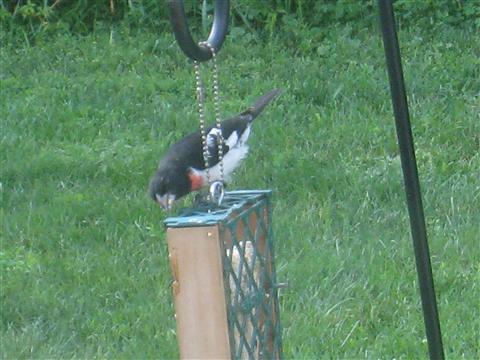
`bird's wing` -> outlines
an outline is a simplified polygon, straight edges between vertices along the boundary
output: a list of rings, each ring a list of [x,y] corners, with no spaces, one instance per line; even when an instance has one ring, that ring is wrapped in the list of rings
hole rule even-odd
[[[219,151],[221,146],[223,156],[229,151],[230,147],[234,146],[237,140],[233,139],[236,137],[238,140],[238,135],[232,134],[226,139],[224,137],[221,130],[215,127],[212,127],[206,136],[206,140],[209,166],[213,166],[219,162]]]
[[[219,162],[219,143],[223,144],[223,156],[225,156],[230,150],[235,148],[240,145],[240,143],[247,140],[244,136],[245,132],[249,127],[254,118],[251,113],[245,112],[222,122],[222,131],[215,127],[209,127],[206,138],[208,153],[209,166],[211,167],[215,165]]]
[[[221,125],[222,131],[222,137],[219,131],[213,125],[207,129],[207,143],[209,164],[210,168],[219,162],[218,144],[221,140],[223,144],[223,153],[224,157],[231,149],[236,149],[245,143],[249,135],[251,122],[261,113],[268,103],[281,94],[282,89],[274,89],[261,97],[249,108],[238,115],[226,120],[222,121]],[[173,162],[183,166],[191,167],[200,170],[204,170],[205,166],[203,156],[203,150],[201,134],[198,131],[185,137],[173,145],[161,161],[159,166],[165,166]]]

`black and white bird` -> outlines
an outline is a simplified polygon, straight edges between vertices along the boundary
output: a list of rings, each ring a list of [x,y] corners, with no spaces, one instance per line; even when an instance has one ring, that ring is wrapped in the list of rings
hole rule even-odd
[[[150,197],[166,210],[170,210],[175,201],[193,191],[197,191],[209,185],[203,155],[201,135],[199,131],[187,136],[173,144],[161,160],[157,171],[150,181],[149,191]],[[236,116],[221,122],[221,135],[218,128],[211,126],[206,129],[206,141],[208,149],[209,177],[210,182],[223,180],[227,182],[231,179],[233,172],[247,155],[249,148],[247,143],[251,130],[252,122],[272,100],[279,96],[282,91],[278,89],[274,89],[259,98],[252,107]],[[223,171],[224,179],[222,179],[218,153],[218,142],[221,138],[223,142]]]

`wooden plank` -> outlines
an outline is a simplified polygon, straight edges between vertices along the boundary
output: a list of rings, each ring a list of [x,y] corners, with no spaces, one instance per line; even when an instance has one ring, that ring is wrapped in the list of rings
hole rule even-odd
[[[218,226],[207,226],[206,227],[172,228],[167,228],[167,238],[173,277],[173,290],[176,313],[177,331],[181,359],[231,359],[229,340],[226,304],[223,274],[222,257]]]

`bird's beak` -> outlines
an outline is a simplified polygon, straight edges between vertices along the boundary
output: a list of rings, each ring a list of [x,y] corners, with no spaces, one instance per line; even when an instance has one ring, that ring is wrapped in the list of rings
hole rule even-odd
[[[167,193],[162,196],[161,196],[157,194],[155,196],[158,203],[164,210],[169,211],[172,207],[175,200],[175,196],[176,195]]]

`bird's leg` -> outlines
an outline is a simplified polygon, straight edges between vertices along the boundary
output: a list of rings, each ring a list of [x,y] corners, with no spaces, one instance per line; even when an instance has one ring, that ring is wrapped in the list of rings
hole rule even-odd
[[[224,191],[226,184],[219,181],[215,181],[207,188],[203,188],[196,193],[193,200],[193,207],[199,207],[206,204],[214,204],[219,207],[223,199],[224,195]]]
[[[193,201],[193,206],[195,207],[199,207],[203,204],[208,203],[209,193],[206,189],[202,189],[195,194]]]

